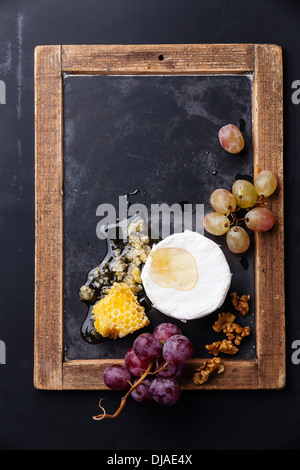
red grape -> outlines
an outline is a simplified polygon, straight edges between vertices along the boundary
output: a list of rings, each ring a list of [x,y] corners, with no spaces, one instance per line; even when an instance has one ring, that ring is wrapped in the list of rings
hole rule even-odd
[[[175,325],[171,323],[162,323],[156,327],[153,332],[153,334],[160,342],[164,342],[170,337],[176,334],[181,334],[181,330]]]
[[[133,399],[139,402],[143,402],[148,401],[152,399],[152,397],[150,393],[150,388],[151,382],[149,379],[145,379],[131,392],[131,397],[132,395]],[[134,380],[134,384],[136,383],[138,379]]]
[[[159,358],[161,354],[161,344],[155,336],[150,333],[141,333],[135,340],[133,344],[133,349],[135,353],[140,359],[148,364],[154,360]]]
[[[163,356],[165,360],[171,363],[176,365],[178,364],[182,364],[190,360],[193,355],[194,350],[192,342],[186,336],[182,335],[174,335],[167,340],[163,346]]]
[[[246,217],[245,222],[247,226],[250,230],[262,232],[267,231],[272,228],[275,222],[275,218],[272,212],[268,209],[264,207],[255,207],[248,212]]]
[[[134,376],[138,377],[142,375],[146,370],[148,366],[148,364],[140,359],[135,353],[133,349],[133,347],[131,347],[126,353],[124,358],[126,367]]]
[[[157,376],[162,377],[176,378],[178,377],[182,374],[183,370],[183,364],[180,364],[176,365],[169,362],[169,363],[166,364],[165,358],[160,358],[157,364],[157,368],[159,369],[163,369],[158,372],[157,371]],[[162,368],[165,363],[166,365],[164,368]]]
[[[179,400],[180,396],[180,388],[178,384],[174,379],[170,378],[166,378],[158,377],[153,380],[150,386],[150,393],[154,401],[162,405],[166,406],[175,404]]]
[[[103,377],[104,382],[107,387],[114,390],[124,390],[129,388],[129,383],[131,380],[131,375],[129,371],[123,366],[118,364],[114,364],[107,367],[104,372]]]

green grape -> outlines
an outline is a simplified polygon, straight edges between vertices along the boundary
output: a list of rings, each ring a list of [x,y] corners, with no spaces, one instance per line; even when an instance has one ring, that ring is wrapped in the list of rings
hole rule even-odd
[[[256,191],[259,196],[262,195],[266,197],[270,196],[275,190],[277,186],[277,179],[275,175],[271,171],[267,170],[262,170],[258,175],[255,180],[254,185]]]
[[[212,192],[210,199],[210,203],[214,210],[219,213],[222,214],[227,214],[230,212],[235,210],[236,206],[236,200],[233,194],[229,191],[225,189],[218,189]]]
[[[242,208],[248,208],[253,207],[257,201],[258,197],[257,193],[253,185],[253,184],[246,180],[236,180],[233,185],[232,188],[232,193],[235,197],[238,206]]]
[[[230,226],[230,222],[228,218],[224,215],[216,212],[211,212],[207,214],[206,215],[204,219],[204,228],[211,234],[219,236],[224,234],[228,231]]]
[[[235,227],[235,226],[230,228],[226,235],[226,242],[229,249],[232,253],[234,253],[238,254],[247,251],[250,245],[250,239],[248,234],[245,229],[239,226]]]
[[[244,147],[244,139],[239,129],[235,125],[229,124],[222,127],[219,131],[218,135],[220,143],[222,146],[228,153],[235,154],[239,153]]]

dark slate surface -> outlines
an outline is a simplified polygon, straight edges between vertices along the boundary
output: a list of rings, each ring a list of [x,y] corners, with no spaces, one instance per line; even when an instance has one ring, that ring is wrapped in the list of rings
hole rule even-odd
[[[118,215],[119,197],[139,189],[139,194],[130,197],[130,203],[143,203],[151,214],[151,204],[174,204],[184,201],[194,205],[204,204],[204,213],[212,210],[208,200],[213,189],[222,188],[230,189],[236,178],[244,177],[251,179],[253,171],[252,134],[252,77],[247,75],[201,76],[125,76],[81,76],[67,75],[64,80],[65,137],[64,196],[65,330],[65,350],[67,359],[105,358],[123,357],[136,335],[95,345],[89,344],[81,338],[81,325],[86,315],[87,307],[78,300],[78,289],[85,281],[86,273],[103,259],[106,253],[106,243],[96,236],[96,227],[102,218],[96,216],[96,210],[99,204],[110,203],[115,207]],[[254,275],[253,245],[245,255],[234,255],[226,248],[225,237],[210,237],[221,246],[230,266],[233,277],[230,291],[235,290],[240,294],[249,293],[251,297],[251,310],[246,319],[237,313],[237,322],[251,326],[252,335],[244,341],[237,358],[253,358],[255,354]],[[186,322],[176,322],[195,344],[195,357],[209,357],[204,345],[226,336],[216,334],[210,327],[217,317],[217,312],[202,319]],[[245,140],[245,149],[238,155],[230,155],[222,149],[218,139],[218,130],[228,122],[242,127]],[[149,314],[150,324],[145,331],[152,331],[157,324],[171,319],[153,309]],[[219,311],[234,311],[229,297]],[[240,258],[248,262],[249,268],[245,270]]]

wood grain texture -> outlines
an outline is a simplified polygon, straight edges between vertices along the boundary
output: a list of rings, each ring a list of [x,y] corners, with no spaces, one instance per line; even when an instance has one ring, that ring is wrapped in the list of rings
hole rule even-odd
[[[62,389],[63,337],[62,332],[63,326],[63,267],[62,263],[63,249],[62,245],[63,233],[62,206],[63,155],[62,148],[63,137],[62,124],[62,91],[61,68],[61,46],[46,46],[35,48],[35,176],[36,180],[35,191],[35,231],[36,235],[35,246],[35,346],[34,383],[36,388]]]
[[[36,172],[36,259],[34,383],[37,388],[48,389],[106,389],[102,377],[105,367],[112,362],[124,363],[122,359],[114,360],[79,360],[65,361],[63,355],[63,188],[63,95],[62,74],[142,74],[243,73],[254,71],[253,90],[253,119],[254,175],[261,169],[271,169],[278,175],[278,190],[270,199],[270,205],[277,219],[276,227],[268,233],[255,235],[256,280],[256,360],[224,359],[225,371],[202,386],[194,386],[192,376],[203,359],[197,357],[188,363],[182,381],[182,389],[272,389],[285,387],[284,244],[283,207],[283,129],[282,106],[282,53],[280,47],[271,45],[212,45],[206,45],[177,45],[95,46],[78,45],[58,46],[38,46],[35,52],[35,136]],[[163,54],[163,60],[158,59]]]
[[[62,66],[64,72],[88,74],[149,74],[153,73],[158,74],[223,73],[244,73],[254,70],[254,54],[253,45],[230,44],[230,46],[221,44],[193,44],[189,45],[87,45],[70,45],[62,46]]]
[[[229,359],[226,358],[221,361],[224,366],[224,372],[213,375],[213,379],[202,385],[194,385],[192,378],[199,365],[205,360],[201,359],[193,359],[186,364],[184,373],[180,380],[180,384],[181,388],[187,390],[228,389],[254,389],[258,388],[257,374],[258,368],[257,360],[242,361]],[[103,381],[103,373],[106,367],[113,363],[124,365],[124,359],[119,359],[115,360],[72,360],[63,363],[63,389],[84,389],[93,390],[108,389]]]
[[[275,193],[269,198],[268,206],[273,212],[276,218],[276,225],[271,231],[264,233],[256,233],[255,241],[256,281],[256,320],[257,344],[257,355],[259,366],[259,388],[282,388],[285,384],[285,300],[284,277],[284,203],[283,180],[283,130],[282,51],[279,46],[261,45],[255,45],[255,76],[253,90],[253,110],[254,168],[255,177],[263,169],[268,169],[274,172],[278,179],[278,187]]]

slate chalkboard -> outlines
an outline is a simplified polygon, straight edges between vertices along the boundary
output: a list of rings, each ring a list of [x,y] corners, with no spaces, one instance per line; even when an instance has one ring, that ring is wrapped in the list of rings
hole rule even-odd
[[[252,74],[226,75],[138,75],[79,75],[65,74],[63,80],[64,108],[64,330],[65,359],[87,359],[120,358],[131,345],[135,335],[91,345],[81,336],[81,327],[87,316],[87,306],[78,300],[78,290],[85,281],[88,272],[102,261],[106,253],[106,243],[96,236],[96,227],[100,219],[95,215],[99,204],[110,203],[118,207],[119,197],[139,190],[129,201],[146,205],[166,203],[170,205],[176,203],[204,204],[205,213],[211,210],[209,199],[212,190],[223,187],[229,190],[237,177],[253,180],[252,116]],[[251,297],[249,314],[244,318],[238,317],[240,325],[250,325],[252,335],[245,339],[239,352],[238,359],[249,359],[255,357],[254,253],[252,240],[251,247],[244,256],[230,254],[226,246],[224,237],[215,237],[205,234],[221,245],[233,274],[230,292],[235,290],[239,295],[249,293]],[[195,357],[210,357],[204,345],[220,339],[211,327],[217,316],[216,312],[206,317],[185,323],[174,321],[195,344]],[[245,141],[245,149],[238,155],[230,155],[221,148],[218,139],[218,129],[228,123],[233,123],[241,128]],[[169,319],[154,309],[149,312],[150,324],[144,331],[152,331],[158,323]],[[229,298],[219,311],[234,311]]]

